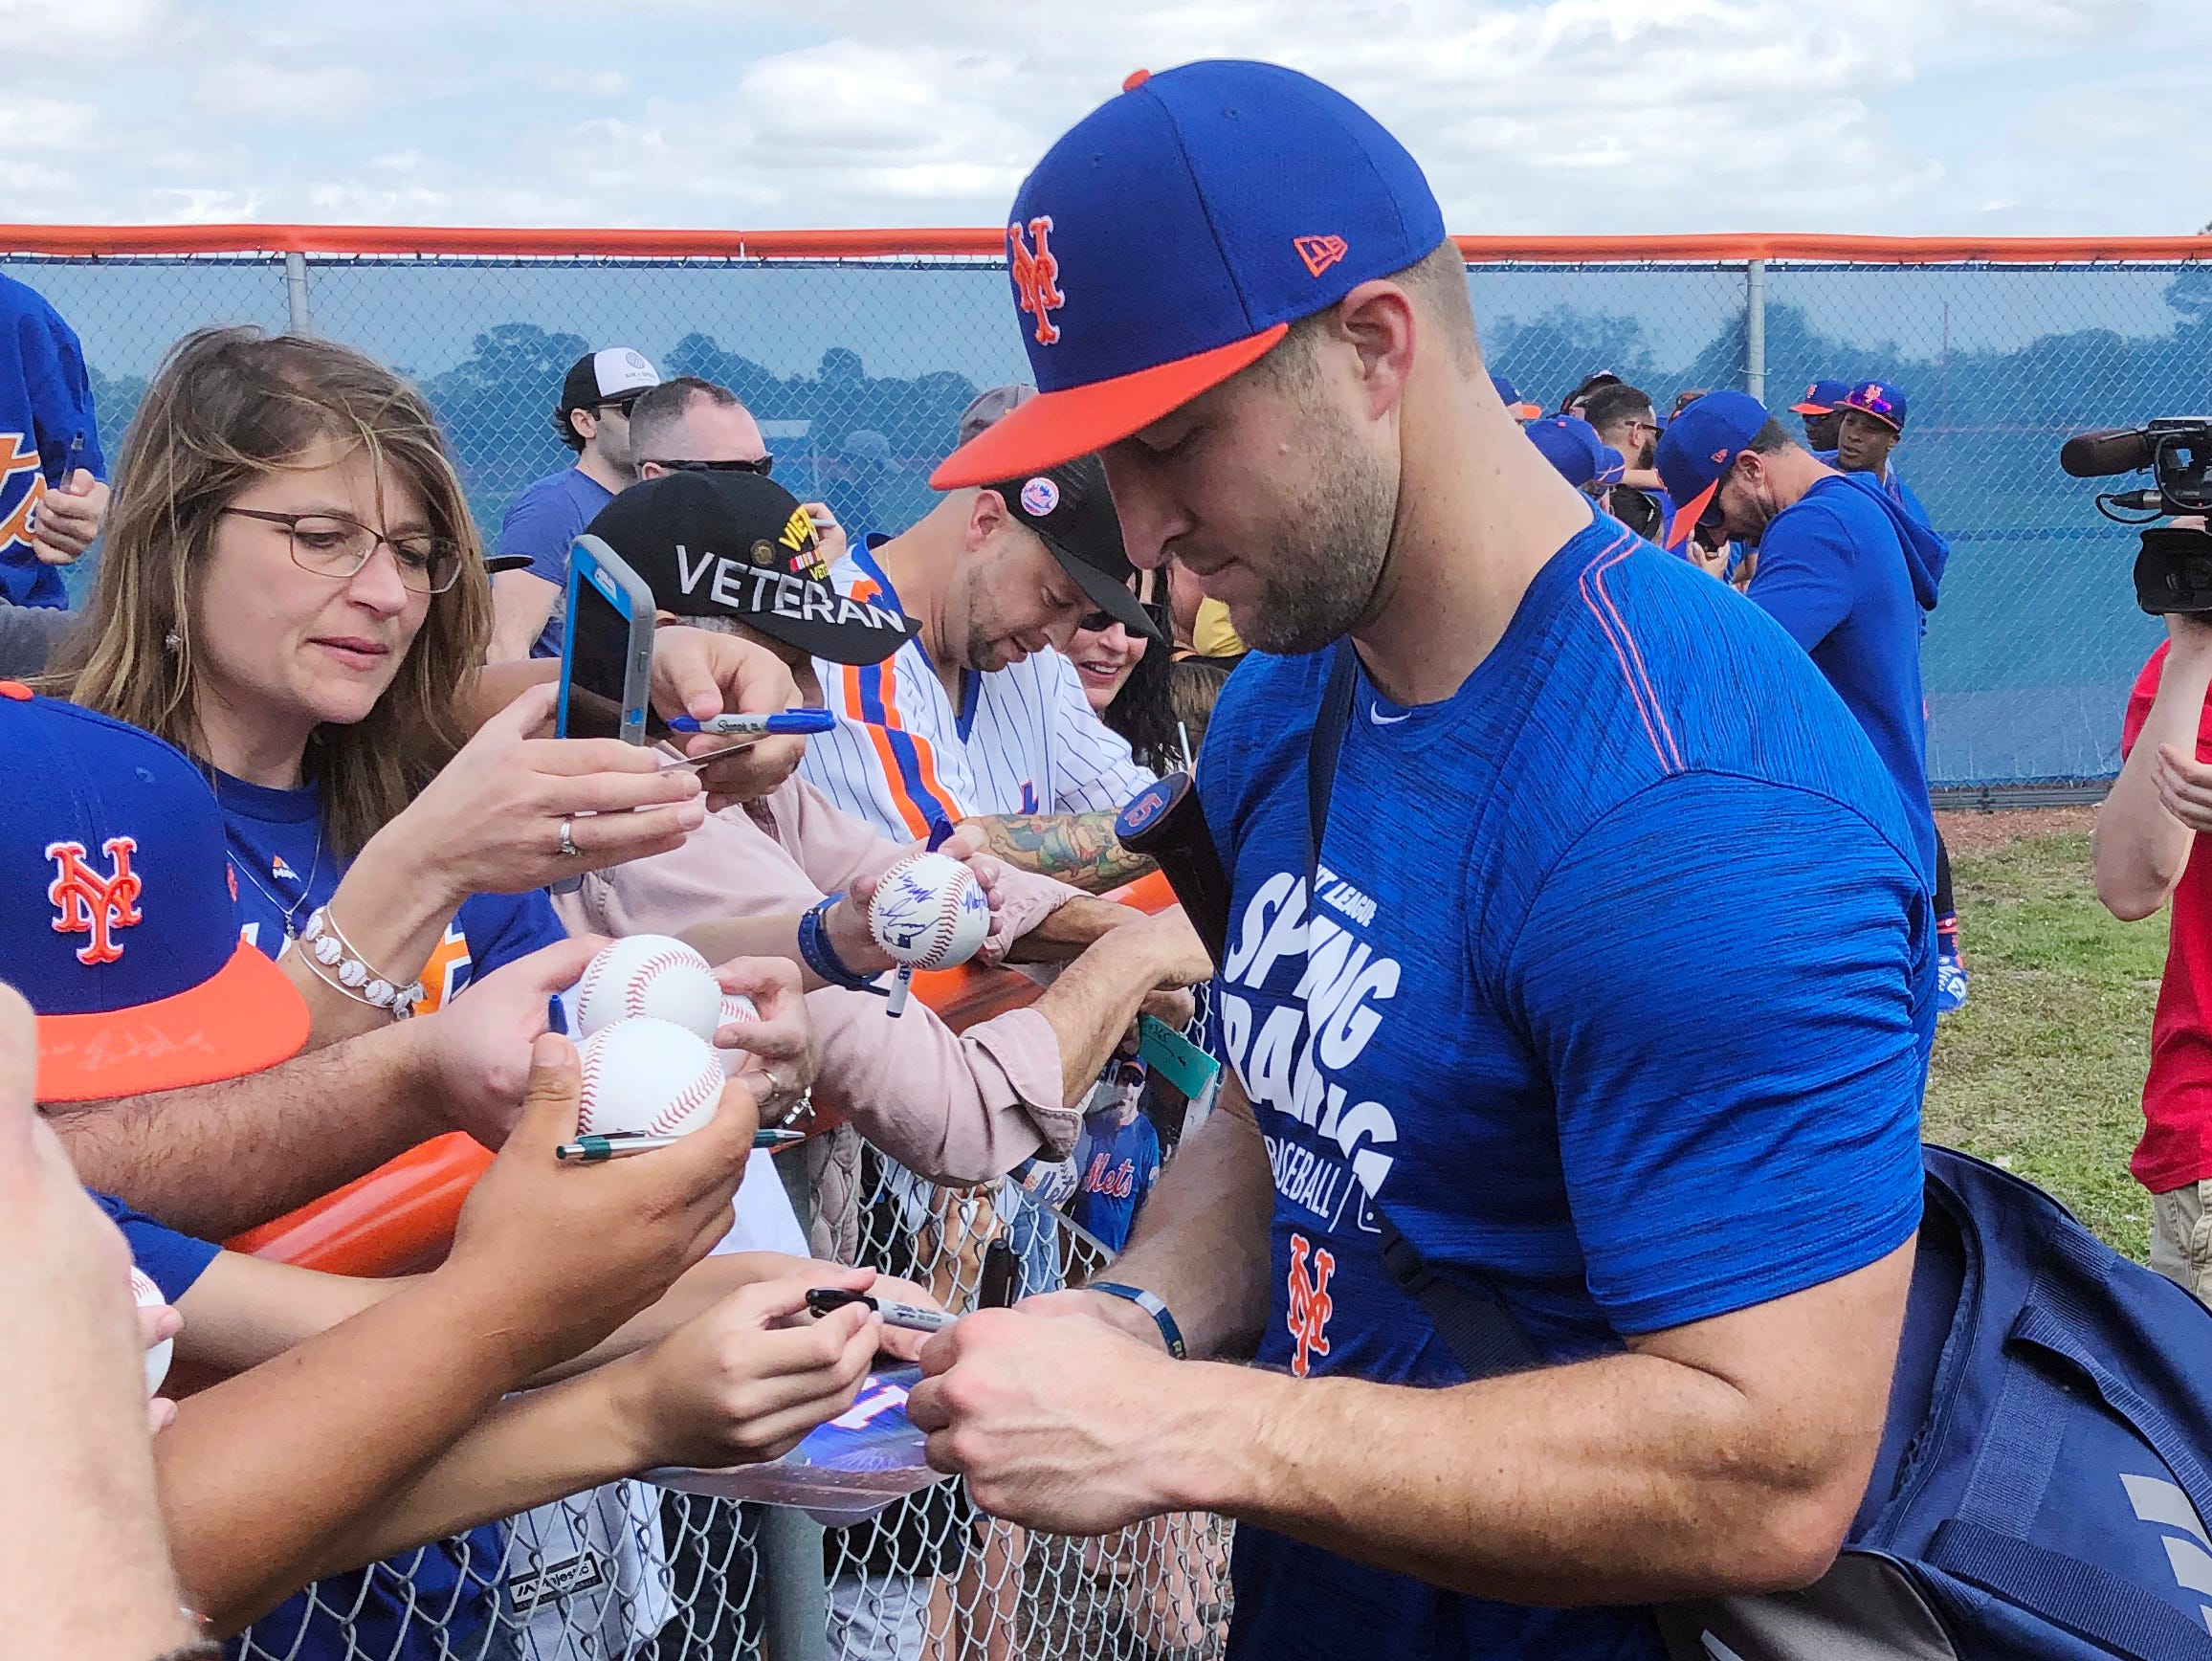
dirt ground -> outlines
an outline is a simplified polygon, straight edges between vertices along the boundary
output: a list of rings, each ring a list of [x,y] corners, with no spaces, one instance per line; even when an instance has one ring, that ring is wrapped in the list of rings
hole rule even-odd
[[[1988,812],[1975,810],[1936,811],[1936,820],[1948,848],[1955,853],[1990,852],[2017,841],[2045,835],[2088,831],[2093,823],[2095,808],[2085,806],[2010,809]]]

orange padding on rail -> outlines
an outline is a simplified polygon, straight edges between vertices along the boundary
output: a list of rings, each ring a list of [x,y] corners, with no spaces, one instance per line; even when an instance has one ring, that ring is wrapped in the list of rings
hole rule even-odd
[[[229,1241],[233,1250],[319,1271],[361,1277],[409,1273],[433,1266],[442,1258],[465,1197],[493,1157],[471,1139],[457,1131],[428,1141],[329,1195]],[[1037,983],[1019,972],[964,967],[916,976],[915,993],[957,1031],[1033,1001],[1040,994]],[[1156,873],[1117,891],[1111,897],[1148,912],[1160,912],[1176,903],[1165,877]]]
[[[296,253],[324,255],[564,257],[821,259],[915,256],[1005,258],[1005,233],[996,228],[725,231],[461,228],[214,224],[139,226],[0,226],[0,253],[88,257],[151,255]],[[2212,259],[2212,235],[2084,238],[1941,238],[1776,233],[1720,233],[1640,236],[1454,237],[1470,263],[1797,260],[1921,264],[1978,261],[2029,264]]]

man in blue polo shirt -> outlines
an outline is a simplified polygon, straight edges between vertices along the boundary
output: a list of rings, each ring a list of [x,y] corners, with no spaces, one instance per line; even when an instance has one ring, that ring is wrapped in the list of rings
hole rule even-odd
[[[1602,518],[1515,429],[1484,370],[1462,264],[1418,166],[1370,116],[1307,77],[1262,63],[1201,63],[1131,81],[1047,154],[1006,217],[1015,299],[1039,395],[949,458],[932,482],[948,489],[1098,448],[1135,563],[1184,565],[1255,649],[1224,692],[1200,766],[1201,802],[1233,888],[1215,1008],[1233,1083],[1163,1176],[1107,1283],[966,1318],[931,1341],[910,1406],[940,1467],[963,1471],[985,1508],[1026,1523],[1091,1533],[1160,1512],[1210,1508],[1238,1517],[1232,1657],[1659,1658],[1657,1600],[1805,1583],[1825,1569],[1860,1503],[1882,1430],[1919,1207],[1918,1107],[1934,1017],[1926,880],[1913,824],[1863,734],[1792,643],[1717,585]],[[1526,1369],[1507,1375],[1430,1314],[1493,1296],[1487,1336]],[[1772,932],[1759,976],[1735,975],[1722,919],[1752,914]]]

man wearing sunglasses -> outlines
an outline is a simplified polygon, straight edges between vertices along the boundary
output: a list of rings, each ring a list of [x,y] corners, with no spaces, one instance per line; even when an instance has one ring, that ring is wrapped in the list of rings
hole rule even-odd
[[[1758,549],[1758,565],[1745,593],[1772,615],[1809,654],[1864,729],[1897,787],[1915,834],[1918,869],[1933,882],[1936,860],[1936,835],[1926,777],[1924,707],[1918,657],[1921,614],[1932,608],[1946,549],[1941,539],[1910,517],[1871,475],[1839,473],[1800,446],[1757,398],[1725,388],[1709,393],[1674,419],[1656,449],[1657,469],[1678,503],[1667,545],[1678,548],[1695,533],[1712,546],[1736,542]]]
[[[772,474],[774,464],[755,417],[730,389],[697,376],[676,376],[641,394],[630,412],[630,441],[639,481],[659,477],[674,472]]]
[[[577,455],[573,465],[530,484],[513,499],[502,521],[493,581],[495,626],[488,658],[495,662],[526,657],[558,657],[561,652],[569,546],[587,522],[637,476],[630,421],[632,405],[661,379],[652,364],[632,347],[609,347],[584,356],[568,370],[553,421],[562,442]]]

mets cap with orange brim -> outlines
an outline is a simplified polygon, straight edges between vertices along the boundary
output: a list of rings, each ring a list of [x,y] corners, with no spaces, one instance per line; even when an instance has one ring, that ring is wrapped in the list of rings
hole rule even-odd
[[[1280,65],[1223,59],[1129,77],[1120,95],[1093,112],[1055,144],[1021,187],[1006,228],[1011,293],[1038,392],[962,445],[931,476],[936,489],[986,484],[1048,469],[1127,437],[1258,360],[1283,337],[1291,323],[1335,303],[1360,284],[1413,266],[1445,241],[1441,211],[1418,165],[1378,122],[1338,92]]]
[[[297,1052],[307,1039],[310,1016],[299,991],[273,961],[242,941],[223,824],[207,780],[181,752],[144,731],[75,705],[36,697],[19,683],[0,682],[0,770],[23,786],[0,827],[0,975],[22,993],[37,1015],[37,1098],[43,1102],[100,1099],[180,1088],[259,1072]]]

